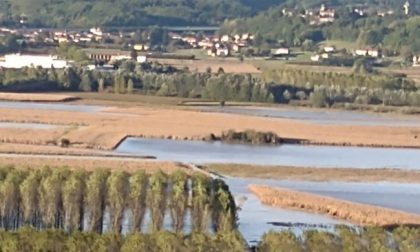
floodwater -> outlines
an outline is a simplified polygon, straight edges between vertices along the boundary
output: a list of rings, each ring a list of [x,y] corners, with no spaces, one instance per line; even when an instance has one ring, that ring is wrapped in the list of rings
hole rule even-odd
[[[116,150],[117,152],[138,155],[148,155],[155,156],[158,160],[169,161],[189,162],[198,164],[213,163],[230,163],[264,165],[278,165],[308,167],[331,168],[358,168],[362,169],[371,168],[420,169],[420,150],[415,149],[352,147],[297,145],[287,144],[276,146],[257,146],[238,144],[230,144],[218,142],[189,141],[157,139],[128,138],[120,144]]]
[[[416,214],[420,214],[420,204],[418,204],[418,199],[420,199],[420,184],[410,184],[387,182],[317,182],[301,181],[279,180],[255,179],[232,179],[234,184],[255,184],[266,185],[275,187],[279,187],[331,197],[354,202],[367,204],[399,210]]]
[[[200,106],[196,108],[201,111],[243,115],[264,117],[292,119],[300,120],[313,123],[322,124],[356,125],[375,126],[420,126],[420,116],[400,116],[350,111],[318,110],[313,110],[296,108],[294,109],[262,107],[230,106],[221,107],[219,106]]]
[[[103,110],[104,108],[103,106],[85,105],[68,104],[58,103],[50,103],[28,102],[16,102],[4,101],[0,101],[0,108],[15,109],[26,109],[49,110],[67,111],[76,112],[99,112]]]
[[[36,123],[27,123],[9,122],[0,122],[0,128],[20,129],[35,129],[44,130],[55,129],[60,127],[62,126],[50,124]]]
[[[271,207],[262,204],[256,196],[248,191],[247,187],[251,181],[233,178],[228,178],[224,180],[229,186],[229,188],[234,197],[237,204],[241,209],[238,213],[239,230],[248,242],[259,241],[264,233],[270,230],[281,230],[288,229],[295,232],[300,232],[305,229],[311,229],[315,228],[320,229],[333,229],[334,225],[348,223],[327,216],[297,211]],[[271,224],[273,222],[290,224],[290,227],[279,226],[275,226]]]

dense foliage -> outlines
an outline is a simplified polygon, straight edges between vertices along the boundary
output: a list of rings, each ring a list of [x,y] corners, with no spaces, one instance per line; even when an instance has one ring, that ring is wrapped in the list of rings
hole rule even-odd
[[[329,72],[313,72],[308,70],[283,68],[284,69],[270,70],[265,72],[263,77],[266,81],[276,83],[271,86],[271,91],[275,97],[275,101],[286,103],[292,100],[309,100],[314,107],[327,107],[337,103],[376,104],[398,106],[420,106],[420,93],[419,86],[412,81],[401,76],[395,76],[383,74],[364,74],[354,73],[350,74]]]
[[[32,90],[40,90],[107,91],[118,93],[132,93],[134,89],[141,93],[149,95],[172,96],[195,98],[201,98],[219,101],[229,100],[238,101],[273,102],[273,96],[269,93],[267,85],[259,79],[255,78],[248,74],[226,74],[222,72],[216,74],[212,73],[196,73],[187,71],[173,72],[157,67],[149,69],[150,65],[146,64],[141,64],[127,63],[126,66],[121,66],[118,72],[104,72],[84,70],[83,68],[69,68],[62,70],[55,69],[47,70],[43,69],[29,68],[18,70],[9,69],[0,72],[0,89],[13,91]]]
[[[77,27],[87,27],[96,25],[115,26],[175,25],[214,25],[223,21],[224,19],[251,15],[268,6],[279,2],[274,0],[263,0],[258,2],[246,0],[214,0],[210,1],[204,0],[147,0],[143,1],[127,0],[114,1],[110,0],[94,0],[90,1],[78,0],[73,1],[41,0],[13,0],[13,1],[0,1],[0,22],[5,23],[18,23],[20,15],[24,13],[28,19],[29,25],[34,26]]]
[[[61,229],[67,232],[86,231],[100,233],[111,232],[116,233],[139,232],[171,230],[177,233],[187,233],[192,232],[207,233],[211,231],[219,233],[231,232],[236,230],[236,206],[227,186],[223,181],[211,179],[202,175],[195,175],[189,176],[180,170],[168,175],[160,171],[149,175],[140,170],[132,174],[121,171],[112,172],[99,169],[92,172],[83,170],[53,169],[46,168],[37,170],[27,170],[2,167],[0,171],[0,228],[7,230],[16,230],[24,226],[30,226],[39,229],[46,229],[50,228]],[[166,214],[171,217],[171,227],[163,225]]]
[[[263,252],[285,251],[294,252],[304,252],[308,251],[315,252],[334,252],[338,251],[349,252],[376,252],[385,251],[394,252],[399,251],[412,252],[420,250],[420,229],[416,228],[399,227],[390,232],[380,228],[371,227],[360,229],[355,229],[347,227],[338,227],[334,233],[313,230],[305,231],[299,236],[289,231],[277,232],[269,232],[263,236],[256,250]]]
[[[43,251],[56,252],[136,252],[144,251],[151,252],[184,252],[207,251],[222,252],[226,251],[239,252],[245,251],[246,245],[238,232],[230,232],[212,235],[201,233],[194,233],[187,235],[165,231],[154,232],[149,234],[139,233],[132,233],[125,236],[117,233],[98,234],[91,232],[75,232],[70,234],[63,231],[50,229],[41,231],[26,227],[14,232],[0,231],[0,251],[17,252],[39,252]]]
[[[410,17],[394,15],[381,17],[375,15],[368,17],[358,17],[350,13],[347,8],[338,13],[338,17],[334,22],[321,25],[311,25],[309,21],[297,14],[291,17],[283,14],[280,8],[274,8],[253,17],[229,20],[224,23],[221,29],[220,33],[225,34],[232,34],[248,32],[257,35],[253,45],[261,47],[268,46],[297,46],[305,48],[311,48],[315,44],[326,40],[343,41],[354,43],[360,47],[379,47],[383,49],[387,49],[388,53],[392,54],[396,51],[403,53],[414,52],[420,52],[420,39],[418,35],[420,32],[420,16],[414,16]]]

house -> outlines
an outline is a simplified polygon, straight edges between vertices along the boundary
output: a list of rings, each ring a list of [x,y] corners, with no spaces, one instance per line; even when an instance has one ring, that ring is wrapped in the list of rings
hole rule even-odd
[[[376,58],[378,58],[382,57],[382,51],[377,49],[356,49],[353,54],[356,56],[364,56],[364,57],[368,56]]]
[[[290,49],[288,48],[277,48],[279,49],[275,49],[272,51],[272,55],[276,57],[289,56],[290,54]]]
[[[229,35],[224,35],[220,38],[220,42],[229,42],[231,40]]]
[[[324,48],[324,52],[328,53],[332,53],[335,52],[336,49],[335,46],[325,46]]]
[[[416,67],[420,66],[420,54],[419,56],[415,55],[413,57],[413,66],[417,66]]]
[[[102,32],[101,28],[97,27],[94,27],[89,30],[91,34],[92,34],[98,37],[102,37],[103,35],[103,30]]]
[[[335,21],[335,9],[329,8],[327,8],[323,3],[319,11],[319,22],[322,23],[330,23]]]
[[[8,54],[4,56],[4,60],[0,62],[0,67],[5,68],[19,69],[26,67],[40,67],[45,69],[49,69],[53,67],[57,69],[69,67],[69,62],[65,60],[59,59],[58,56],[48,55],[32,55],[12,54]]]
[[[150,49],[149,45],[143,44],[135,44],[133,47],[134,50],[139,51],[148,51]]]
[[[320,61],[321,57],[319,54],[315,54],[317,55],[313,55],[310,57],[311,61],[317,62]]]

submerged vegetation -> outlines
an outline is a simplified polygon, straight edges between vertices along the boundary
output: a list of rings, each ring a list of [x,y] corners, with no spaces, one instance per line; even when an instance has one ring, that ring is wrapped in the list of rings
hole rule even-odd
[[[203,175],[188,175],[180,170],[169,175],[159,171],[151,175],[147,174],[143,171],[137,171],[132,174],[121,171],[113,171],[98,169],[94,171],[59,169],[50,169],[28,170],[0,167],[0,228],[7,230],[17,230],[23,226],[30,226],[39,230],[52,228],[63,230],[67,232],[84,231],[99,233],[111,232],[115,233],[138,232],[158,232],[165,229],[178,233],[198,232],[202,233],[217,232],[230,232],[236,230],[236,206],[227,186],[222,180],[213,180]],[[171,227],[163,225],[166,214],[171,217]]]

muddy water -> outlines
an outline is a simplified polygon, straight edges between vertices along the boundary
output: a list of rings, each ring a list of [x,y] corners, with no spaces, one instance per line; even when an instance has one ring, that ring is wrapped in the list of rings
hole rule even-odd
[[[401,116],[378,114],[350,111],[312,110],[295,108],[291,109],[281,108],[259,107],[248,107],[244,106],[240,107],[230,106],[223,107],[215,106],[201,106],[196,108],[201,111],[243,115],[264,117],[279,118],[293,119],[305,121],[313,123],[324,124],[357,125],[388,126],[420,126],[420,116]]]
[[[151,155],[157,157],[158,160],[188,162],[200,164],[211,163],[231,163],[265,165],[285,165],[289,166],[343,168],[387,168],[410,169],[420,169],[420,150],[416,149],[380,148],[328,146],[290,145],[286,144],[278,146],[255,146],[235,144],[228,144],[217,142],[187,141],[154,139],[128,138],[118,147],[116,151],[122,153],[128,153],[138,155]]]

